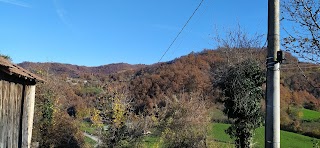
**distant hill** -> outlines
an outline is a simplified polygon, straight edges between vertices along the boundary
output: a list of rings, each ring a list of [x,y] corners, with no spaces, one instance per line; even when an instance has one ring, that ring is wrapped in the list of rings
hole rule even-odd
[[[54,95],[55,101],[59,103],[59,108],[66,112],[69,108],[74,108],[81,113],[91,115],[87,111],[93,109],[97,109],[102,112],[101,117],[103,121],[107,121],[109,118],[105,109],[107,105],[111,105],[107,101],[120,94],[130,101],[131,109],[135,113],[143,113],[147,116],[155,115],[156,116],[161,115],[161,110],[171,101],[180,101],[184,99],[193,99],[197,101],[204,101],[213,108],[216,108],[222,112],[224,99],[221,88],[217,87],[217,81],[226,74],[228,67],[247,59],[257,60],[265,71],[266,69],[266,49],[217,49],[215,50],[203,50],[202,52],[192,53],[167,62],[156,63],[152,65],[133,65],[122,63],[112,64],[94,67],[81,66],[68,64],[54,63],[39,63],[25,62],[18,64],[22,67],[44,78],[47,81],[38,85],[36,95],[37,104],[45,105],[43,94]],[[320,66],[310,63],[300,62],[300,69],[296,64],[299,60],[288,53],[286,55],[287,60],[281,64],[281,87],[280,91],[281,97],[281,128],[291,131],[297,132],[302,131],[306,134],[320,137],[319,126],[318,121],[308,123],[302,120],[298,121],[300,114],[298,109],[320,110]],[[225,117],[214,119],[216,121],[225,121]],[[261,104],[264,112],[265,109],[264,98]]]
[[[255,49],[249,52],[245,50],[236,51],[239,53],[226,53],[224,49],[219,50],[207,50],[197,53],[191,53],[169,62],[157,64],[143,68],[137,72],[131,80],[129,89],[133,96],[138,99],[138,102],[151,107],[160,102],[165,98],[173,98],[180,94],[188,94],[192,96],[200,96],[204,99],[209,99],[215,101],[221,97],[217,92],[221,91],[213,84],[223,77],[221,71],[224,71],[230,63],[238,63],[236,62],[247,58],[258,60],[264,70],[265,68],[265,64],[266,50],[260,49]],[[299,63],[302,64],[306,64],[309,66],[303,66],[301,71],[295,63],[299,60],[288,53],[286,53],[286,61],[282,65],[283,69],[281,69],[281,101],[286,104],[292,104],[293,101],[296,105],[304,106],[310,102],[319,107],[320,105],[320,87],[316,88],[310,85],[311,82],[314,86],[320,86],[320,70],[316,68],[308,68],[317,65],[309,63]],[[308,81],[304,76],[308,77]]]
[[[82,66],[58,63],[39,63],[25,62],[18,64],[20,66],[35,73],[48,73],[55,77],[61,77],[78,78],[86,80],[89,76],[94,77],[98,80],[104,79],[104,85],[109,86],[122,84],[120,85],[127,85],[131,95],[142,103],[153,102],[155,103],[161,101],[163,98],[175,96],[180,93],[186,93],[203,96],[204,98],[211,99],[218,97],[213,93],[218,90],[211,85],[220,77],[219,71],[225,69],[229,62],[234,63],[244,58],[253,58],[260,61],[262,67],[265,68],[266,49],[254,49],[250,51],[246,49],[242,49],[235,51],[227,51],[223,49],[216,50],[205,50],[201,52],[189,54],[168,62],[156,63],[152,65],[142,65],[144,64],[133,65],[125,63],[118,63],[93,67]],[[307,69],[305,67],[315,66],[315,64],[309,64],[301,68],[305,72],[304,74],[309,78],[308,82],[299,69],[294,63],[299,60],[288,53],[286,55],[287,60],[282,65],[283,68],[281,74],[282,91],[288,93],[293,91],[300,92],[305,91],[316,98],[320,98],[320,89],[310,85],[311,82],[316,86],[320,86],[320,70],[315,68]],[[299,104],[303,103],[303,100],[314,100],[314,98],[310,99],[311,95],[307,98],[299,97]],[[291,95],[287,95],[286,101],[292,100]]]
[[[222,49],[215,50],[205,50],[201,52],[189,54],[168,62],[156,63],[152,65],[132,65],[125,63],[119,63],[93,67],[82,66],[58,63],[41,63],[23,62],[18,65],[35,73],[45,73],[65,81],[66,77],[73,78],[79,78],[82,80],[90,80],[89,77],[93,78],[96,81],[90,81],[91,85],[96,86],[98,83],[103,89],[108,87],[113,88],[120,86],[128,89],[129,93],[136,101],[136,103],[151,107],[165,99],[175,97],[181,94],[195,96],[200,96],[206,99],[215,100],[219,97],[219,89],[212,85],[221,77],[219,71],[225,70],[230,62],[237,63],[237,61],[249,58],[257,60],[261,63],[261,67],[265,68],[266,49],[254,49],[249,52],[245,49],[230,51]],[[300,63],[308,66],[301,66],[304,73],[294,64],[299,60],[288,53],[286,55],[287,60],[282,64],[281,75],[281,90],[282,100],[288,104],[294,103],[302,106],[310,101],[319,107],[320,97],[320,71],[316,64],[306,63]],[[304,76],[309,77],[307,80]],[[318,87],[313,87],[313,85]]]
[[[24,62],[19,64],[18,65],[35,73],[39,73],[39,71],[45,71],[51,74],[58,75],[65,75],[72,78],[78,78],[85,75],[97,75],[95,76],[102,75],[106,75],[119,72],[130,70],[134,70],[142,68],[146,66],[146,65],[139,64],[137,65],[133,65],[125,63],[118,63],[100,66],[94,67],[81,66],[68,64],[56,63],[38,63],[28,62]]]

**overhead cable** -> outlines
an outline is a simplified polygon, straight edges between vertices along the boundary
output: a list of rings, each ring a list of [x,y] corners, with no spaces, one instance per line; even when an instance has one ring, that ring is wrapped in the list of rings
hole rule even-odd
[[[189,18],[180,31],[171,43],[167,49],[161,57],[159,61],[157,62],[160,62],[167,53],[171,47],[175,42],[182,32],[187,25],[195,14],[203,2],[205,0],[201,0],[201,1],[197,7],[194,11],[193,13]]]

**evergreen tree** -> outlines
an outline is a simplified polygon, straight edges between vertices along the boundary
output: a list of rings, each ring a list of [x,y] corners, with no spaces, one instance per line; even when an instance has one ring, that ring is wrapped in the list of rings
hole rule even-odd
[[[261,126],[262,121],[261,106],[260,101],[263,96],[263,91],[261,86],[265,81],[264,73],[257,62],[251,60],[247,60],[235,65],[230,67],[226,72],[225,76],[222,80],[219,85],[223,90],[225,98],[224,101],[224,105],[225,107],[224,112],[229,118],[234,119],[234,123],[225,131],[231,136],[236,138],[236,143],[237,147],[245,148],[250,147],[251,140],[255,129]]]

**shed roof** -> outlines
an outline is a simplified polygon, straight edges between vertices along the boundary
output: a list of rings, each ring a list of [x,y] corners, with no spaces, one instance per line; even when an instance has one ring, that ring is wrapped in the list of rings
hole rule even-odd
[[[41,78],[32,73],[27,70],[26,70],[19,66],[12,63],[8,60],[3,57],[0,57],[0,70],[10,75],[13,75],[18,77],[21,78],[21,77],[27,80],[33,81],[33,80],[37,82],[43,82],[45,81]]]

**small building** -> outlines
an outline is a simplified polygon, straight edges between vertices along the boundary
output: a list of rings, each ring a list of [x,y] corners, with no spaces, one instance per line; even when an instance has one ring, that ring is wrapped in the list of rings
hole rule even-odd
[[[0,57],[0,148],[29,148],[31,144],[32,131],[33,125],[34,108],[35,98],[35,85],[39,82],[44,82],[41,78],[22,68],[17,65],[13,64],[5,58]]]

